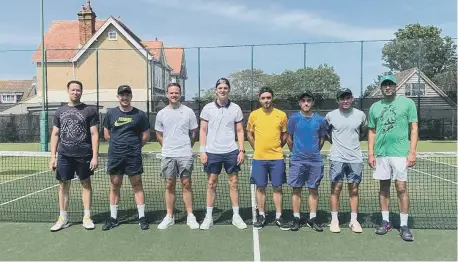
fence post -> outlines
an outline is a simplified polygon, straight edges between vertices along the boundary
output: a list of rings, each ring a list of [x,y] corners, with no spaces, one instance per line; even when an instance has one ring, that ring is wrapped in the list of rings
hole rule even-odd
[[[420,82],[421,72],[421,65],[422,63],[421,58],[422,46],[422,42],[420,38],[419,40],[418,59],[417,64],[418,62],[417,70],[418,78],[417,82],[418,86],[417,97],[418,108],[417,112],[418,124],[418,129],[420,129],[421,123],[421,116],[420,93],[420,86],[421,80]],[[425,93],[426,91],[426,85],[425,87]]]
[[[362,112],[363,110],[363,102],[364,98],[363,91],[363,55],[364,51],[363,47],[364,45],[364,41],[361,41],[360,44],[360,73],[361,71],[360,80],[360,108]]]
[[[253,111],[253,107],[254,91],[254,45],[252,45],[251,48],[251,88],[250,103],[251,111]]]
[[[47,92],[46,69],[45,70],[46,65],[46,61],[45,59],[46,53],[45,49],[42,44],[41,70],[42,72],[41,86],[42,90],[42,110],[40,113],[40,148],[41,152],[48,152],[48,119],[47,102],[46,94]]]
[[[97,48],[96,51],[96,101],[97,113],[100,114],[99,109],[100,108],[99,105],[99,48]]]
[[[150,107],[149,90],[149,49],[146,49],[147,54],[146,57],[146,92],[146,99],[147,109],[147,113],[148,121],[150,118]]]
[[[201,59],[200,50],[201,49],[199,46],[197,49],[198,57],[197,62],[198,60],[198,113],[200,116],[201,106],[201,73],[200,62],[201,64],[200,57]]]
[[[303,79],[304,77],[304,88],[305,90],[306,82],[306,65],[307,67],[306,63],[307,49],[307,43],[303,43],[303,62],[304,74]]]

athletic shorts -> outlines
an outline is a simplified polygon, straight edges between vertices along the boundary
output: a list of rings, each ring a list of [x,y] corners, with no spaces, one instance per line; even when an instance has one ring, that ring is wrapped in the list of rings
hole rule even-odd
[[[257,187],[266,187],[270,179],[272,186],[276,187],[280,186],[286,182],[285,162],[283,159],[279,160],[258,160],[252,159],[252,168],[251,173],[250,180],[252,184],[256,184]]]
[[[291,187],[302,187],[306,186],[309,188],[318,188],[323,177],[324,165],[323,161],[319,162],[314,162],[303,160],[290,160],[289,172],[288,183]]]
[[[407,175],[408,171],[407,162],[407,157],[376,157],[376,167],[373,176],[374,180],[388,180],[393,179],[391,180],[407,181]]]
[[[347,178],[347,183],[352,184],[360,184],[362,179],[363,167],[363,163],[345,163],[337,161],[332,161],[331,159],[330,164],[330,170],[329,174],[331,183],[343,183],[344,178]]]
[[[66,156],[58,153],[57,161],[56,174],[56,179],[60,181],[68,181],[74,179],[75,175],[81,180],[85,180],[91,177],[94,173],[94,171],[90,169],[90,162],[93,156],[78,157],[74,157]]]
[[[237,165],[237,160],[239,151],[238,149],[228,153],[220,154],[207,153],[207,162],[204,166],[204,171],[208,174],[214,174],[219,175],[224,167],[227,174],[231,174],[237,172],[241,170],[239,165]]]
[[[124,156],[108,156],[107,167],[107,173],[111,175],[124,175],[133,176],[142,174],[143,172],[142,155],[126,155]]]
[[[162,159],[161,164],[161,175],[166,178],[169,179],[176,179],[182,177],[190,177],[193,169],[193,163],[194,159],[191,155],[190,157],[166,157]]]

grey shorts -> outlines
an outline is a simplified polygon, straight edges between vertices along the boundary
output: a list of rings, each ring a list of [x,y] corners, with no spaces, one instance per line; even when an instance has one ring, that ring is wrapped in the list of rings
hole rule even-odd
[[[166,157],[162,159],[161,164],[161,176],[166,178],[169,179],[175,179],[183,177],[190,177],[193,169],[193,165],[194,159],[191,155],[190,157]]]
[[[345,163],[337,161],[332,161],[331,159],[330,164],[330,179],[331,183],[343,183],[345,177],[347,179],[347,183],[352,184],[360,184],[362,179],[363,167],[363,163]]]

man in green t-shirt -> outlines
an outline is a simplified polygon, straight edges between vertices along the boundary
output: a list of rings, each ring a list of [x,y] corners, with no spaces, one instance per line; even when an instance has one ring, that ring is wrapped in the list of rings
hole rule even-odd
[[[382,235],[390,231],[392,227],[389,218],[389,203],[391,179],[395,180],[400,210],[400,236],[406,241],[413,241],[413,236],[407,224],[408,218],[409,199],[406,187],[407,175],[408,167],[415,165],[416,157],[416,148],[418,140],[418,123],[416,106],[413,100],[404,96],[396,96],[397,85],[396,78],[391,75],[386,75],[381,80],[381,91],[384,97],[383,99],[373,104],[370,109],[368,125],[369,129],[368,144],[368,161],[371,168],[375,168],[373,178],[380,181],[380,189],[379,194],[380,206],[383,220],[381,225],[376,228],[376,234]],[[411,135],[409,143],[409,128]]]

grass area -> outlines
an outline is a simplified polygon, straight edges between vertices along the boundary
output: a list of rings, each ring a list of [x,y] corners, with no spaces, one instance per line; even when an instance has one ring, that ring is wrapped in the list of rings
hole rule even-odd
[[[141,231],[137,225],[124,225],[107,232],[101,230],[99,224],[95,231],[86,231],[79,225],[73,226],[57,233],[49,233],[49,224],[1,223],[0,228],[0,254],[1,260],[35,260],[58,261],[80,260],[103,261],[124,261],[128,260],[151,261],[254,261],[252,229],[239,230],[231,226],[215,226],[207,231],[198,230],[192,231],[185,225],[176,225],[164,231],[160,231],[153,227],[147,231]],[[395,230],[384,236],[376,236],[372,229],[367,229],[361,234],[354,234],[345,229],[339,234],[332,234],[327,230],[321,233],[314,232],[306,227],[297,232],[284,232],[275,227],[267,227],[259,232],[260,261],[327,261],[331,260],[338,261],[346,260],[371,261],[457,261],[457,233],[452,230],[414,230],[415,241],[411,243],[403,242]]]
[[[457,152],[457,141],[421,141],[418,143],[417,150],[419,152]],[[40,151],[40,143],[0,143],[0,151]],[[151,142],[144,146],[143,151],[147,152],[151,152],[160,151],[162,146],[157,142]],[[107,152],[108,148],[108,143],[100,143],[100,152]],[[361,145],[361,149],[366,152],[367,149],[367,142],[362,140]],[[329,151],[331,146],[327,141],[323,147],[323,151]],[[245,141],[245,149],[248,151],[253,151],[249,143]],[[193,150],[196,152],[200,151],[199,150],[199,143],[195,143]],[[289,150],[285,144],[284,151],[288,152]]]

